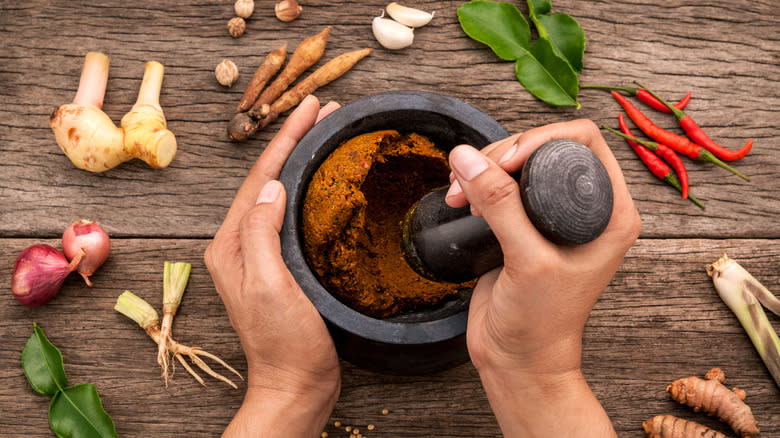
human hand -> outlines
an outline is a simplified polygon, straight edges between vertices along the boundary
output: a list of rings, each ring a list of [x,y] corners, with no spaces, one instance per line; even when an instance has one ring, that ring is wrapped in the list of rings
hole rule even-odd
[[[321,317],[295,281],[283,261],[278,234],[282,225],[286,201],[284,189],[277,179],[292,149],[317,121],[340,106],[333,102],[320,109],[316,98],[309,95],[289,117],[255,164],[239,190],[223,223],[205,253],[204,260],[244,350],[248,366],[248,391],[243,405],[226,431],[226,435],[249,436],[317,436],[326,422],[337,399],[340,387],[339,364],[334,344]]]
[[[450,162],[456,179],[446,201],[455,208],[470,202],[473,212],[484,217],[500,242],[504,255],[504,266],[482,275],[472,295],[467,332],[467,344],[472,361],[479,372],[502,428],[507,436],[517,433],[532,437],[537,432],[552,436],[550,426],[539,431],[536,421],[554,412],[566,416],[565,405],[577,400],[584,403],[595,401],[581,374],[581,340],[587,318],[596,301],[615,273],[627,251],[638,237],[640,221],[619,166],[595,124],[584,119],[540,127],[495,143],[480,151],[468,146],[459,146],[450,153]],[[534,228],[523,208],[517,183],[507,174],[519,170],[532,152],[544,143],[555,138],[569,138],[589,146],[605,165],[613,187],[614,205],[610,222],[602,234],[592,242],[576,246],[561,246],[548,241]],[[523,391],[524,403],[548,403],[561,409],[533,415],[534,406],[526,406],[528,424],[520,424],[502,411],[511,406],[517,409],[519,391]],[[559,418],[562,428],[557,436],[574,436],[573,431],[590,436],[598,436],[589,428],[570,428]],[[595,416],[603,421],[606,417],[597,402],[589,405]],[[551,392],[568,396],[568,401],[549,399]],[[607,419],[600,429],[608,435],[612,433]],[[574,406],[575,412],[584,408]]]

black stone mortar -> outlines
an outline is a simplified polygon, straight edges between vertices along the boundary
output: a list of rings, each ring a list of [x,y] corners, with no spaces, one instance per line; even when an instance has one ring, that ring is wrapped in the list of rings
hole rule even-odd
[[[282,255],[293,276],[326,322],[341,357],[358,366],[383,373],[413,375],[439,371],[465,362],[468,358],[465,340],[469,294],[456,297],[434,308],[407,313],[386,319],[377,319],[361,314],[341,302],[326,290],[306,262],[303,249],[302,208],[309,181],[326,157],[342,143],[358,135],[379,130],[393,129],[403,133],[415,132],[432,140],[437,147],[447,151],[462,143],[481,148],[510,135],[499,123],[481,111],[457,99],[433,93],[413,91],[399,91],[373,95],[348,104],[329,115],[312,128],[299,143],[286,162],[280,177],[287,193],[286,215],[281,233]]]

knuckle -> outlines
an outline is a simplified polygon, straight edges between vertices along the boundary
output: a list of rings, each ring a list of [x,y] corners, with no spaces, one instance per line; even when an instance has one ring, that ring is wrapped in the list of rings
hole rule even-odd
[[[214,272],[218,266],[220,261],[224,258],[224,253],[225,253],[223,241],[218,235],[210,243],[206,249],[204,253],[204,262],[207,268],[210,272]]]
[[[263,216],[257,208],[253,208],[242,217],[239,223],[239,230],[241,234],[244,234],[246,231],[255,229],[265,226],[265,221]]]
[[[502,178],[487,185],[481,192],[481,197],[484,205],[496,205],[501,204],[507,200],[517,198],[519,197],[519,186],[515,180],[507,177],[508,178]]]
[[[576,123],[578,127],[579,127],[585,131],[589,131],[592,133],[598,133],[600,132],[598,127],[594,121],[590,119],[584,118],[580,118],[582,119],[577,119],[572,123]]]

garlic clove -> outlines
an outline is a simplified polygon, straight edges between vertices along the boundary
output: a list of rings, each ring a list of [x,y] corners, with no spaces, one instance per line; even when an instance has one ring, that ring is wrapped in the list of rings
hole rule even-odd
[[[372,22],[372,29],[375,37],[380,44],[387,49],[396,50],[407,47],[413,43],[414,36],[413,29],[393,20],[380,16],[374,18]]]
[[[434,13],[430,13],[417,9],[400,5],[396,2],[391,2],[386,8],[387,13],[396,21],[404,25],[414,28],[422,27],[427,24],[432,20]]]

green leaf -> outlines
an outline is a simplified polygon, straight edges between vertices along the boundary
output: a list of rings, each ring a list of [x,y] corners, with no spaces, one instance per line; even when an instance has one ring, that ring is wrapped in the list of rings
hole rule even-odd
[[[457,11],[459,21],[464,32],[473,39],[488,45],[501,58],[505,60],[515,60],[526,55],[531,46],[530,27],[527,21],[516,7],[509,3],[490,1],[471,1],[460,6]]]
[[[578,85],[577,73],[563,55],[557,53],[546,32],[534,45],[530,47],[530,29],[528,23],[516,7],[508,3],[479,0],[474,0],[459,6],[458,11],[459,22],[465,33],[470,37],[489,46],[502,59],[516,61],[515,73],[520,83],[536,97],[549,104],[559,106],[580,106],[577,101]],[[535,5],[541,11],[549,10],[550,2],[537,1]],[[557,31],[560,26],[552,25]],[[529,4],[533,8],[534,4],[529,0]]]
[[[549,104],[559,106],[572,106],[581,107],[577,101],[578,85],[577,75],[566,61],[555,54],[550,42],[544,39],[538,39],[527,56],[518,59],[516,63],[516,76],[526,89],[539,99]]]
[[[28,381],[36,392],[46,395],[53,395],[67,385],[67,378],[65,373],[61,351],[49,341],[38,325],[34,322],[34,330],[23,349],[22,356],[22,366]]]
[[[103,408],[96,387],[91,384],[79,384],[56,393],[51,402],[49,410],[49,422],[52,430],[58,437],[77,438],[106,437],[118,437],[113,421]]]
[[[586,40],[584,31],[578,22],[569,15],[560,13],[553,13],[555,14],[531,16],[533,21],[541,38],[544,38],[549,40],[557,53],[569,62],[574,70],[578,73],[582,70]]]
[[[548,14],[551,10],[551,1],[547,0],[528,0],[529,11],[531,16],[538,15]]]

